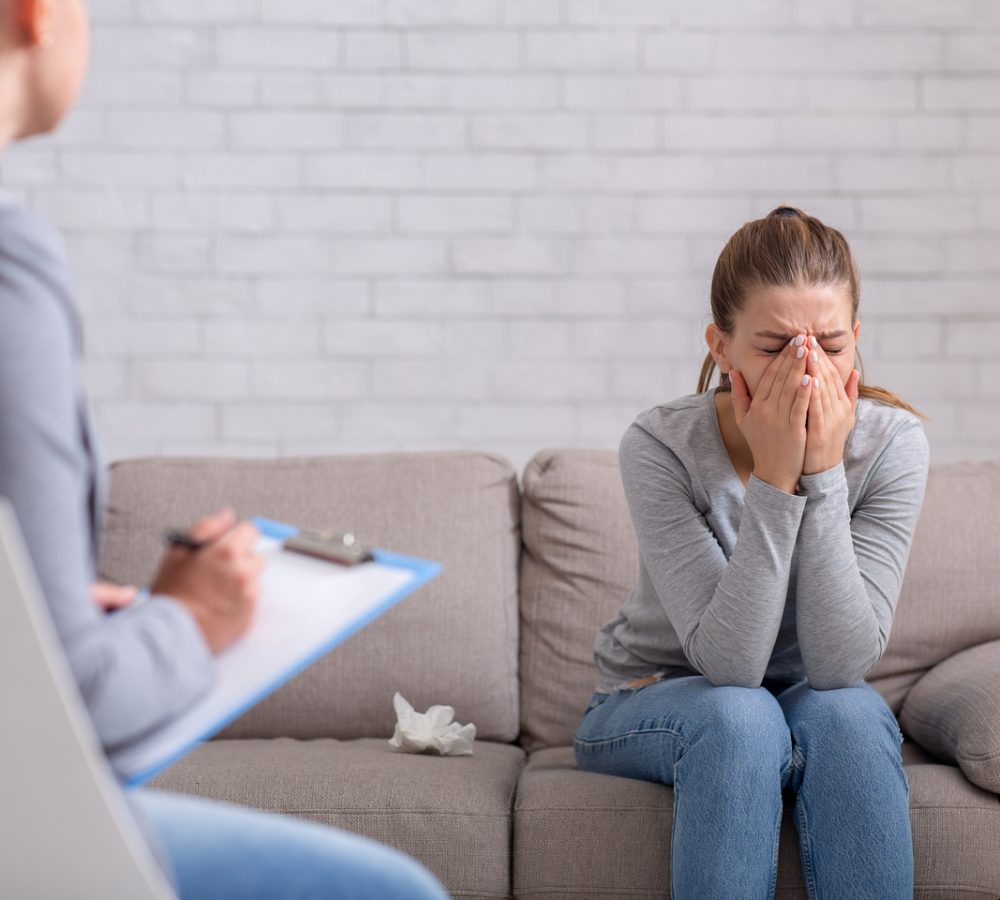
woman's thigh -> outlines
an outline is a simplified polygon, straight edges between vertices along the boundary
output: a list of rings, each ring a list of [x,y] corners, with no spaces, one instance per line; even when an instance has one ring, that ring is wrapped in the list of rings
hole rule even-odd
[[[448,896],[434,877],[414,860],[391,848],[353,834],[287,816],[272,814],[224,803],[158,791],[138,790],[129,795],[160,838],[164,852],[174,867],[175,881],[181,900],[226,900],[237,897],[247,900],[317,900],[331,897],[340,900],[393,900],[411,898],[442,900]]]
[[[694,675],[660,681],[641,688],[608,694],[595,694],[578,728],[573,745],[579,767],[584,770],[673,784],[674,768],[681,757],[704,738],[711,749],[711,754],[720,758],[738,755],[759,759],[766,764],[771,759],[784,771],[790,764],[791,751],[790,734],[781,709],[774,696],[766,689],[714,685],[704,676]]]

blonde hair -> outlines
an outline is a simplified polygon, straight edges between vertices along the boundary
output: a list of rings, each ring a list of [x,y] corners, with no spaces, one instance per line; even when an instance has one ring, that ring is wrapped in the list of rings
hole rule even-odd
[[[745,223],[728,241],[720,254],[713,273],[710,302],[714,324],[726,334],[732,334],[734,315],[742,309],[745,297],[752,290],[769,287],[793,287],[801,285],[844,285],[851,299],[852,324],[856,321],[860,297],[860,280],[856,264],[848,244],[842,233],[796,208],[781,206],[765,217]],[[860,375],[858,396],[906,410],[924,419],[929,418],[888,389],[864,384],[864,368],[860,352],[856,350]],[[708,353],[702,367],[696,392],[701,393],[707,390],[716,365],[712,354]],[[720,372],[719,392],[732,391],[729,374]]]

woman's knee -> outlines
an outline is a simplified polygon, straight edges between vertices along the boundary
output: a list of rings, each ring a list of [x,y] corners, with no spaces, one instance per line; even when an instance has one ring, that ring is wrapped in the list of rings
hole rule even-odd
[[[803,741],[828,739],[833,742],[854,748],[854,752],[876,745],[881,739],[890,744],[900,744],[902,737],[896,717],[878,692],[865,684],[819,692],[805,684],[789,718],[797,738]]]
[[[781,708],[774,696],[763,688],[750,688],[730,686],[712,686],[705,689],[699,701],[699,714],[695,720],[699,728],[722,748],[732,752],[763,754],[770,751],[781,753],[790,747],[790,734]]]

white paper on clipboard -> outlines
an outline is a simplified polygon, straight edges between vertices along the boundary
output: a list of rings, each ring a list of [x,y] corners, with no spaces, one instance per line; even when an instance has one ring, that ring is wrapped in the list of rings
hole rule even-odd
[[[210,693],[178,717],[149,735],[109,754],[115,769],[130,787],[144,783],[247,710],[321,656],[442,571],[439,563],[376,550],[374,562],[345,566],[281,549],[283,540],[297,529],[262,519],[253,520],[262,534],[257,548],[267,559],[255,621],[248,633],[216,658],[216,681]]]

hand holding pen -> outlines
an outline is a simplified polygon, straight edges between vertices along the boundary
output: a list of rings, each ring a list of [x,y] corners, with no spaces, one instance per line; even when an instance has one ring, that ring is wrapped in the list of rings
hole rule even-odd
[[[164,556],[160,569],[150,588],[152,594],[170,596],[186,607],[198,625],[211,651],[218,653],[242,635],[250,627],[258,600],[260,575],[264,567],[264,559],[254,551],[259,535],[256,528],[248,522],[237,522],[233,510],[224,510],[196,522],[187,534],[174,532],[167,534],[171,547]]]

